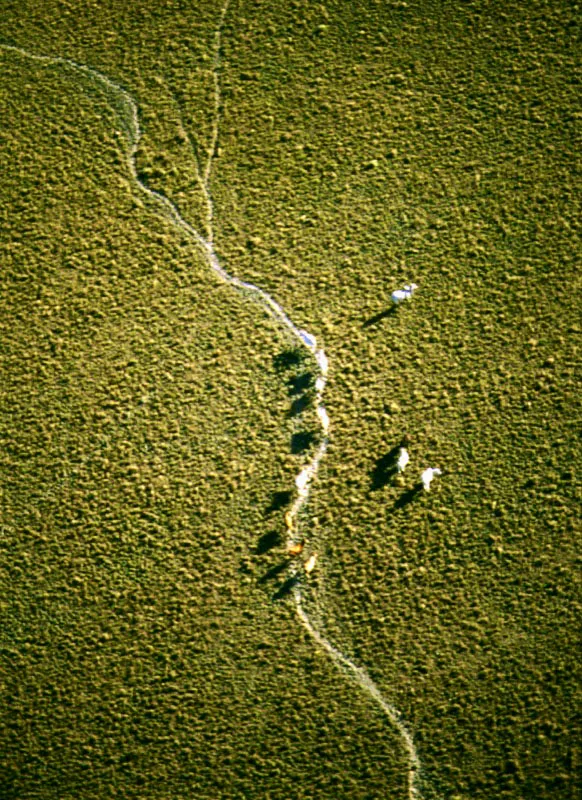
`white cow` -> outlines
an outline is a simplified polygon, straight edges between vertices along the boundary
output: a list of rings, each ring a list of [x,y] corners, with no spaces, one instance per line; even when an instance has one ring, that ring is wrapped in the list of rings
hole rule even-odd
[[[403,301],[407,300],[411,298],[413,293],[418,287],[416,284],[412,283],[404,286],[403,290],[396,290],[392,293],[391,298],[392,302],[396,304],[396,305]]]
[[[443,474],[439,468],[427,468],[421,475],[421,480],[424,490],[429,491],[430,489],[430,485],[434,477]]]
[[[317,348],[317,342],[315,336],[304,330],[300,329],[298,332],[301,339],[306,346],[315,352]]]
[[[397,461],[396,462],[396,469],[398,473],[403,472],[407,465],[409,461],[409,455],[407,451],[404,447],[400,447]]]

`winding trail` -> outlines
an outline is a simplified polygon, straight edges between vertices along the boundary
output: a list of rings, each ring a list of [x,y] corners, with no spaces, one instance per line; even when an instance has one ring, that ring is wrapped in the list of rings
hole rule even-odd
[[[0,44],[0,49],[51,67],[58,66],[81,74],[102,90],[117,113],[127,142],[125,152],[128,169],[139,190],[155,201],[165,215],[177,227],[188,234],[200,247],[208,264],[223,280],[242,292],[250,294],[313,355],[318,367],[318,376],[316,380],[316,410],[322,428],[323,438],[313,458],[296,477],[297,496],[286,516],[288,531],[288,546],[299,541],[298,514],[309,498],[310,484],[317,472],[328,445],[329,418],[323,402],[323,394],[327,380],[328,362],[324,349],[318,347],[315,336],[295,325],[283,309],[269,294],[259,287],[229,274],[221,265],[213,244],[213,228],[214,210],[210,187],[212,166],[219,133],[221,98],[220,75],[220,56],[223,28],[230,0],[225,0],[214,36],[211,78],[214,85],[214,103],[211,133],[204,163],[199,163],[191,136],[187,134],[196,167],[196,179],[205,202],[206,232],[204,236],[183,218],[174,204],[162,194],[151,189],[141,182],[137,174],[135,158],[141,135],[137,104],[128,92],[105,75],[96,70],[63,57],[37,55],[13,45]],[[297,578],[292,590],[298,618],[315,642],[325,651],[336,666],[355,681],[377,704],[400,735],[408,763],[408,800],[420,800],[421,793],[419,786],[421,765],[412,737],[398,710],[387,701],[364,669],[356,664],[331,643],[315,626],[304,607],[298,565],[291,565],[291,577]]]

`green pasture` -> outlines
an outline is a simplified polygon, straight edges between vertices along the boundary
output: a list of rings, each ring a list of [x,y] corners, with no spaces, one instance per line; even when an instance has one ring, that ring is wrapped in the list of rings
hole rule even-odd
[[[331,366],[324,400],[331,420],[329,445],[301,524],[318,566],[304,585],[305,607],[326,637],[368,672],[410,727],[423,767],[421,786],[425,800],[571,800],[580,797],[579,702],[579,382],[579,186],[576,139],[579,116],[575,11],[568,2],[332,2],[231,0],[222,33],[220,129],[212,169],[215,250],[227,272],[261,286],[324,347]],[[195,244],[133,180],[127,161],[127,125],[112,95],[86,73],[0,48],[2,258],[0,268],[0,521],[1,675],[0,797],[15,800],[406,799],[406,756],[397,733],[373,701],[335,667],[301,626],[290,596],[275,599],[287,576],[284,515],[295,478],[322,436],[309,393],[316,364],[255,301],[218,279]],[[220,7],[211,2],[7,2],[0,19],[0,42],[38,55],[59,56],[101,72],[135,98],[143,134],[135,158],[140,181],[171,199],[184,218],[206,237],[206,210],[195,172],[211,136],[213,102],[212,49]],[[383,476],[381,460],[407,434],[411,461],[404,475]],[[411,303],[391,310],[390,293],[411,280],[420,286]],[[411,491],[427,466],[443,469],[429,493]]]

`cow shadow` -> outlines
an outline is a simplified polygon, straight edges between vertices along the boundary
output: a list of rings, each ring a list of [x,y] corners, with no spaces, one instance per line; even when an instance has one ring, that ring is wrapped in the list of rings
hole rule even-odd
[[[292,493],[289,489],[284,491],[280,491],[274,492],[270,504],[265,510],[265,515],[269,515],[282,509],[290,503],[292,497]]]
[[[371,492],[380,489],[387,485],[398,472],[397,465],[397,460],[401,446],[399,443],[388,452],[377,460],[370,475],[371,479]]]
[[[256,555],[262,555],[268,552],[272,549],[282,544],[282,539],[281,535],[278,531],[274,530],[266,533],[260,537],[254,551]]]
[[[299,582],[300,579],[298,575],[292,575],[284,581],[278,589],[273,593],[272,598],[273,602],[281,599],[288,595],[292,590]]]
[[[273,361],[275,369],[279,371],[290,369],[299,365],[302,360],[302,353],[298,350],[286,350],[274,356]]]
[[[398,306],[394,305],[380,312],[363,322],[362,327],[367,328],[372,326],[380,322],[384,319],[392,316],[396,314]]]
[[[393,510],[397,510],[401,509],[405,507],[412,502],[422,493],[424,488],[421,481],[412,488],[403,493],[396,501],[393,506]]]
[[[259,585],[262,585],[273,579],[277,578],[280,574],[286,570],[290,563],[290,559],[285,559],[269,569],[258,580]]]
[[[306,409],[312,405],[313,398],[307,394],[304,394],[297,397],[292,403],[289,412],[289,417],[294,417],[299,415]]]
[[[313,373],[307,372],[290,378],[288,382],[289,388],[289,393],[291,396],[300,394],[311,388],[314,382],[314,378]]]
[[[299,454],[309,449],[315,441],[316,438],[313,432],[299,432],[292,435],[291,440],[291,453],[295,455]]]

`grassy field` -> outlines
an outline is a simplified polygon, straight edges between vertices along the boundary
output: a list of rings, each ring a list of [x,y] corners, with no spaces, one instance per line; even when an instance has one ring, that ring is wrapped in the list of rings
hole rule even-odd
[[[331,367],[325,402],[331,418],[330,445],[314,488],[304,528],[320,558],[306,592],[306,607],[330,639],[363,666],[410,725],[424,770],[423,797],[455,800],[580,798],[577,540],[579,403],[576,392],[579,325],[576,17],[570,3],[341,2],[232,2],[223,29],[221,128],[211,175],[216,249],[226,270],[263,287],[324,345]],[[293,343],[263,310],[214,276],[195,245],[131,179],[122,122],[104,89],[71,67],[47,66],[0,48],[2,124],[1,410],[1,673],[0,796],[16,800],[230,798],[406,798],[405,756],[398,735],[373,703],[331,664],[299,625],[292,602],[271,599],[284,579],[284,496],[320,435],[313,408],[292,415],[293,390],[314,367],[307,357],[285,369]],[[188,221],[204,234],[205,204],[195,178],[195,161],[210,140],[214,88],[210,57],[220,7],[205,3],[47,3],[3,3],[0,42],[90,65],[124,87],[137,101],[143,134],[136,160],[141,181],[171,198]],[[378,463],[407,433],[411,463],[402,477],[378,481]],[[420,286],[413,302],[388,314],[391,292],[412,279]],[[426,465],[444,470],[429,494],[410,492]]]

